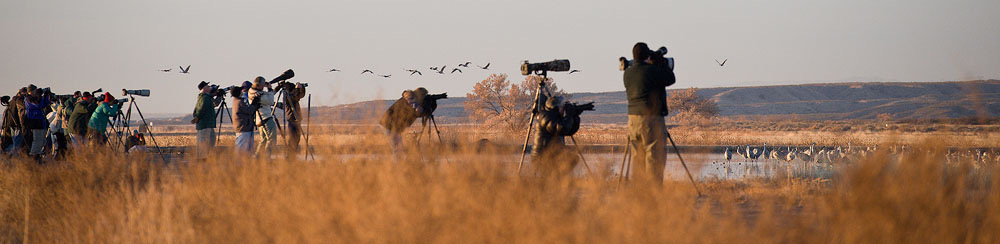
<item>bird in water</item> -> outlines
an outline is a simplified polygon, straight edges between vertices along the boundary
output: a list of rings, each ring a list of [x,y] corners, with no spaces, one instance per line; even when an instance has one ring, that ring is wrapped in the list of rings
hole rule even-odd
[[[729,147],[726,147],[724,154],[726,160],[729,161],[732,159],[733,155],[733,154]]]

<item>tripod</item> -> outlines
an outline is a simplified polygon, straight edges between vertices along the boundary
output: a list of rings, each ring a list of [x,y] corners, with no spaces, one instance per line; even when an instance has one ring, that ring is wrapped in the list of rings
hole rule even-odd
[[[149,136],[153,142],[156,149],[158,153],[165,163],[168,161],[161,149],[156,141],[154,134],[149,128],[149,123],[145,119],[138,104],[135,100],[134,95],[129,94],[129,107],[125,113],[124,120],[124,131],[128,131],[130,125],[130,121],[132,113],[132,108],[134,108],[138,115],[142,123],[142,127],[147,128],[147,132],[149,133]],[[129,151],[126,147],[125,152]],[[119,136],[119,142],[121,139]],[[121,111],[118,112],[121,114]]]
[[[431,114],[422,118],[422,127],[420,131],[417,135],[416,141],[419,144],[421,138],[425,129],[432,125],[435,132],[436,132],[439,143],[443,143],[443,141],[440,134],[441,134],[433,114]],[[431,131],[427,129],[428,139],[432,138]]]
[[[631,148],[635,146],[631,142],[631,136],[629,135],[626,140],[626,144],[621,169],[619,175],[618,185],[620,185],[624,178],[628,176],[627,172],[631,170]],[[674,150],[674,151],[682,165],[689,179],[692,183],[699,197],[702,195],[698,187],[696,182],[693,178],[677,147],[668,130],[664,127],[664,131]],[[626,161],[628,163],[626,166]]]
[[[225,99],[221,99],[221,101],[218,107],[216,117],[218,118],[217,127],[216,140],[216,144],[217,144],[221,135],[222,128],[223,120],[227,114],[232,122],[233,118],[230,110],[226,103]],[[226,113],[224,114],[221,112],[225,111]]]

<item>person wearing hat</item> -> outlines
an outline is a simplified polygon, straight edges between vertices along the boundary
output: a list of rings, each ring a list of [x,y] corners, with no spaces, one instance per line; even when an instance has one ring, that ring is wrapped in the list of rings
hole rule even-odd
[[[198,95],[197,101],[193,113],[193,118],[191,122],[196,125],[197,136],[196,137],[197,155],[199,159],[205,158],[215,146],[216,139],[215,130],[216,124],[215,120],[216,112],[215,107],[217,104],[213,101],[212,88],[208,82],[203,81],[198,84],[198,89],[201,91]]]
[[[273,111],[272,107],[275,100],[273,91],[271,91],[271,85],[262,77],[257,76],[253,83],[252,87],[248,93],[248,98],[252,106],[258,107],[255,114],[255,122],[261,135],[261,142],[257,146],[256,152],[270,155],[277,142],[277,124],[273,115]]]
[[[120,105],[116,102],[115,97],[108,92],[104,93],[104,100],[99,102],[98,106],[94,111],[87,125],[88,129],[89,139],[93,145],[104,145],[107,141],[106,131],[109,120],[111,117],[115,117],[120,111]]]
[[[417,94],[410,90],[406,90],[401,93],[401,98],[394,102],[383,115],[380,121],[380,125],[385,129],[390,138],[390,145],[395,152],[398,152],[402,140],[401,135],[418,117],[422,109],[416,98]]]
[[[32,139],[29,155],[37,160],[41,159],[46,142],[46,130],[48,122],[45,116],[45,111],[50,104],[49,96],[42,96],[43,90],[35,88],[37,89],[31,91],[30,96],[26,97],[24,101],[26,110],[25,115],[25,128],[31,131]]]
[[[69,124],[68,128],[71,135],[71,140],[74,147],[81,147],[87,144],[88,124],[91,117],[98,105],[95,100],[94,96],[89,92],[84,92],[81,97],[75,104],[72,112],[69,118]]]
[[[306,87],[301,83],[296,83],[292,86],[291,83],[282,82],[287,86],[283,89],[286,91],[283,101],[285,106],[284,111],[286,116],[287,126],[286,136],[287,153],[289,157],[295,156],[299,151],[299,145],[302,134],[302,126],[301,124],[303,119],[301,111],[300,100],[306,96]]]
[[[655,56],[645,43],[639,42],[634,45],[632,51],[634,60],[634,64],[625,69],[623,79],[628,103],[627,108],[629,145],[632,151],[634,174],[636,179],[662,183],[666,156],[665,146],[667,141],[664,115],[667,116],[666,94],[666,87],[675,83],[676,79],[672,69],[668,62],[661,57]]]
[[[254,134],[254,118],[257,108],[257,104],[251,104],[249,100],[246,96],[253,84],[246,80],[242,85],[240,89],[231,89],[232,102],[234,117],[232,118],[235,131],[237,135],[235,142],[235,150],[237,154],[244,153],[248,153],[252,154],[253,150]]]
[[[532,150],[533,161],[537,162],[538,172],[542,175],[548,177],[558,177],[570,175],[580,158],[565,147],[565,136],[571,136],[579,126],[580,121],[578,115],[574,116],[566,116],[563,111],[564,103],[563,97],[559,96],[548,97],[544,94],[540,94],[540,100],[544,101],[543,105],[536,116],[537,126],[538,130],[535,131],[535,138]]]
[[[22,87],[8,102],[7,106],[4,112],[4,116],[2,124],[2,132],[0,132],[0,136],[2,136],[2,148],[4,152],[14,153],[14,152],[19,151],[23,143],[23,132],[21,131],[22,127],[21,112],[17,104],[19,100],[23,103],[23,98],[26,88]]]

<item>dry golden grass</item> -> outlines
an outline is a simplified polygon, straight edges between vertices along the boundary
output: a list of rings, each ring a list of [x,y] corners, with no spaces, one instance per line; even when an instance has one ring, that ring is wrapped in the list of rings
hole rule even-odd
[[[770,180],[703,182],[704,197],[696,197],[689,182],[668,180],[662,186],[631,182],[618,187],[611,171],[601,170],[594,176],[547,179],[514,175],[515,162],[488,152],[475,152],[467,146],[452,150],[428,147],[429,153],[406,152],[396,155],[377,154],[384,140],[366,143],[371,151],[319,151],[319,161],[259,160],[222,153],[207,161],[164,165],[148,157],[127,157],[93,152],[83,153],[66,162],[40,165],[18,160],[3,165],[0,175],[0,241],[52,243],[106,242],[113,243],[408,243],[420,242],[475,243],[747,243],[997,243],[1000,239],[1000,166],[941,162],[941,147],[920,147],[896,160],[894,155],[877,154],[846,167],[831,179],[777,178]],[[354,158],[345,153],[368,155]]]

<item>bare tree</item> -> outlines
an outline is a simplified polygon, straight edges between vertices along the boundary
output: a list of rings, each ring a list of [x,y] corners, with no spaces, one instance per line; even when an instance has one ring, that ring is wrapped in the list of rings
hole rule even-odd
[[[671,119],[683,124],[690,124],[707,122],[719,115],[719,109],[717,104],[713,100],[700,97],[697,93],[698,88],[691,88],[670,92],[667,98],[667,105],[670,111]]]
[[[475,84],[472,92],[465,95],[467,99],[464,104],[465,109],[471,120],[481,123],[485,126],[507,129],[520,129],[526,126],[531,112],[532,104],[538,84],[538,76],[528,76],[519,84],[511,84],[506,74],[492,74],[485,79]],[[552,82],[547,82],[547,89],[555,95],[567,95],[564,91],[560,90]]]

